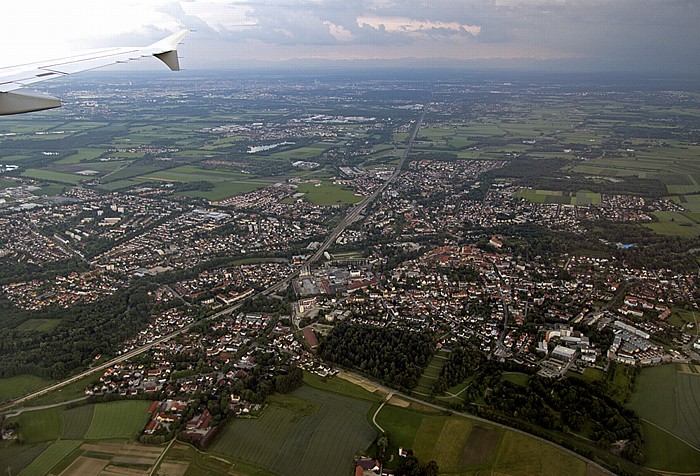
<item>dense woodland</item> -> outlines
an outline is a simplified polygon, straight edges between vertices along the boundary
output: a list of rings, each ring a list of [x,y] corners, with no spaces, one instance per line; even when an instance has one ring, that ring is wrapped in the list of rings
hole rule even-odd
[[[492,419],[499,416],[505,417],[510,424],[518,421],[532,424],[545,430],[577,434],[595,443],[601,449],[610,450],[614,443],[618,445],[620,455],[631,462],[638,464],[643,461],[641,423],[636,414],[610,396],[603,385],[591,384],[576,378],[566,378],[557,380],[531,376],[524,386],[503,379],[503,365],[489,360],[479,370],[465,393],[465,408]]]
[[[465,381],[471,375],[482,365],[486,358],[483,352],[467,343],[462,343],[453,348],[450,354],[433,386],[432,395],[441,395],[449,388]]]
[[[410,390],[416,386],[434,351],[434,345],[430,336],[423,334],[412,333],[393,328],[380,328],[368,325],[352,325],[341,322],[320,344],[318,353],[322,358],[347,368],[358,370],[399,389]]]
[[[113,354],[127,338],[133,335],[135,330],[145,326],[153,313],[163,309],[161,305],[155,303],[149,293],[155,289],[155,285],[143,282],[138,282],[127,289],[121,290],[99,302],[74,306],[70,309],[49,309],[36,313],[31,313],[7,306],[5,324],[12,322],[16,324],[29,318],[49,318],[62,320],[54,330],[46,333],[3,326],[0,330],[0,378],[26,374],[30,374],[46,378],[61,379],[93,362],[96,356]]]

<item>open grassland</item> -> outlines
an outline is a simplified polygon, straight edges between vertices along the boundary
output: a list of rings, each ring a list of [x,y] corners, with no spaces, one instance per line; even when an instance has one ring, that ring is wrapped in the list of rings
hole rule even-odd
[[[67,409],[61,413],[62,423],[62,438],[67,439],[80,439],[84,438],[91,425],[94,413],[95,405],[82,405],[74,408]]]
[[[700,375],[689,372],[679,372],[675,365],[658,366],[643,369],[629,403],[629,407],[636,411],[641,417],[695,447],[700,449]],[[656,444],[654,438],[664,434],[654,431],[644,437],[648,445]],[[695,462],[696,466],[695,471],[700,471],[700,452],[697,452]]]
[[[244,476],[248,475],[265,476],[278,476],[276,473],[240,460],[223,458],[199,451],[188,445],[177,442],[172,445],[159,466],[156,474],[160,476],[218,476],[223,475]]]
[[[33,461],[37,459],[40,454],[48,447],[49,443],[29,444],[17,445],[14,441],[0,442],[0,467],[6,472],[16,475]]]
[[[60,319],[29,319],[16,328],[19,330],[23,330],[43,332],[49,332],[53,330],[61,321]]]
[[[54,381],[31,375],[22,375],[20,376],[11,377],[0,379],[0,401],[5,401],[13,399],[40,389],[46,387]]]
[[[517,385],[526,386],[530,376],[524,373],[518,372],[503,372],[503,380],[508,381]]]
[[[435,353],[425,369],[415,389],[416,393],[427,396],[431,394],[432,389],[443,367],[449,356],[449,353],[444,351],[439,351]]]
[[[645,456],[645,466],[654,469],[666,472],[691,473],[697,474],[700,469],[700,451],[666,431],[647,421],[643,421],[642,424],[645,438],[643,451]]]
[[[482,423],[476,423],[463,417],[441,413],[426,412],[416,408],[405,409],[393,406],[384,406],[378,416],[377,421],[391,436],[389,451],[393,453],[400,447],[413,449],[416,456],[422,461],[433,459],[439,464],[441,474],[472,474],[484,472],[484,474],[563,474],[582,475],[586,474],[588,464],[584,461],[548,444],[518,433]]]
[[[91,161],[96,159],[101,156],[105,151],[101,149],[83,148],[79,148],[76,153],[67,156],[54,163],[57,164],[77,164],[84,161]]]
[[[314,388],[328,392],[336,393],[341,395],[372,402],[380,402],[384,400],[383,396],[360,386],[338,376],[330,379],[324,378],[308,372],[304,372],[304,383]]]
[[[161,167],[142,165],[130,165],[130,166],[117,171],[111,174],[108,174],[100,179],[103,184],[115,182],[140,176],[150,174],[162,169]]]
[[[135,400],[137,401],[121,401],[105,403],[96,405],[90,426],[85,435],[86,439],[131,438],[140,431],[148,420],[147,411],[151,403],[150,401]]]
[[[50,445],[33,461],[20,472],[20,476],[42,476],[46,474],[63,459],[74,451],[80,446],[81,441],[69,440],[59,440]]]
[[[16,182],[11,180],[0,178],[0,190],[8,188],[16,187],[19,184]]]
[[[72,185],[76,185],[81,181],[86,179],[86,177],[70,174],[41,169],[28,169],[22,173],[23,177],[31,178],[39,180],[43,180],[51,182],[64,183]]]
[[[516,197],[522,198],[535,203],[554,203],[558,204],[586,206],[591,205],[600,205],[601,201],[601,197],[599,193],[582,190],[571,194],[565,192],[548,190],[521,189],[516,193]]]
[[[657,218],[657,222],[643,224],[648,228],[659,234],[664,235],[690,237],[694,237],[700,235],[700,224],[693,219],[690,218],[685,214],[673,211],[658,211],[651,213]]]
[[[62,407],[56,407],[47,409],[21,413],[18,417],[10,417],[9,422],[19,422],[19,434],[23,440],[30,444],[33,443],[56,440],[61,436],[62,423],[60,415],[64,408]]]
[[[96,379],[92,374],[82,379],[67,385],[55,391],[50,392],[29,401],[27,405],[36,406],[47,405],[51,404],[71,401],[85,396],[84,391],[85,387],[94,383]]]
[[[211,189],[206,191],[198,190],[183,192],[179,192],[174,195],[178,196],[200,197],[212,201],[219,201],[237,195],[245,193],[262,188],[270,184],[270,182],[258,181],[254,181],[236,181],[215,183]]]
[[[103,183],[99,185],[99,188],[109,191],[121,190],[136,186],[140,186],[144,184],[140,181],[134,180],[130,180],[126,179],[124,180],[120,180],[114,181],[107,183]]]
[[[319,408],[312,414],[308,414],[312,407],[301,406],[306,410],[299,412],[300,403],[289,406],[281,406],[272,399],[269,406],[258,419],[235,419],[222,430],[211,448],[212,452],[243,460],[281,474],[292,475],[323,474],[345,476],[351,468],[352,457],[357,451],[367,448],[377,435],[365,419],[372,403],[332,393],[324,392],[306,385],[290,395],[309,402]]]
[[[587,464],[580,459],[570,456],[557,448],[524,435],[510,431],[506,431],[498,448],[492,470],[494,474],[525,475],[541,474],[558,475],[566,474],[570,476],[586,474]]]
[[[311,146],[295,148],[290,150],[282,151],[271,154],[271,157],[278,158],[287,158],[295,161],[298,160],[307,160],[319,158],[327,150],[333,145],[331,144],[316,143]]]
[[[365,197],[355,195],[353,191],[346,189],[339,185],[324,181],[316,183],[304,183],[299,185],[298,192],[305,193],[305,199],[310,202],[319,205],[355,204],[361,201]]]
[[[220,182],[239,180],[242,178],[247,178],[248,174],[218,170],[205,169],[193,166],[182,166],[149,174],[142,176],[142,178],[186,183],[199,181]]]

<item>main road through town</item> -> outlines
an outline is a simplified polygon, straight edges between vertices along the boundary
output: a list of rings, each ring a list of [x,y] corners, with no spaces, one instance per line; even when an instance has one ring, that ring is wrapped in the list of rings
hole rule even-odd
[[[155,346],[159,345],[186,331],[203,321],[199,320],[185,326],[173,332],[158,338],[147,344],[128,351],[110,360],[98,365],[93,366],[75,375],[37,391],[4,403],[0,407],[0,414],[10,409],[23,404],[33,399],[55,391],[98,372],[103,371],[115,365],[146,352]],[[350,210],[311,257],[306,260],[302,268],[309,266],[320,259],[351,222],[357,219],[367,206],[375,201],[388,186],[398,178],[411,150],[415,139],[425,117],[425,105],[421,115],[414,125],[403,155],[393,173],[380,187],[354,206]],[[253,299],[262,295],[268,295],[286,288],[299,274],[301,270],[297,270],[289,276],[274,284],[262,291],[248,298]],[[222,316],[230,314],[240,308],[244,301],[232,305],[206,318],[206,320],[214,321]]]

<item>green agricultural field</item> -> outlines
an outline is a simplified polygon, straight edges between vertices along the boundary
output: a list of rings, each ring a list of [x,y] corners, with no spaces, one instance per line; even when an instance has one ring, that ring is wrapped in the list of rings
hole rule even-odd
[[[330,182],[323,181],[316,183],[304,183],[299,185],[298,191],[306,194],[304,198],[313,204],[323,205],[352,204],[360,202],[365,197],[355,195],[353,191],[343,188],[339,185],[335,185]]]
[[[21,476],[42,476],[48,473],[53,467],[79,447],[82,442],[73,440],[59,440],[50,445],[33,461],[18,474]]]
[[[330,379],[325,379],[315,374],[304,372],[303,380],[305,384],[325,392],[329,392],[338,394],[356,399],[366,400],[372,402],[381,402],[385,399],[380,395],[369,392],[361,387],[339,377],[335,377]]]
[[[700,449],[700,374],[679,371],[673,364],[664,366],[645,368],[639,377],[628,406],[635,411],[644,419],[654,424],[696,447]],[[653,439],[655,432],[648,436],[650,445],[654,443]],[[700,472],[700,457],[696,468]]]
[[[84,391],[85,387],[89,385],[94,384],[97,379],[93,374],[82,379],[67,385],[59,389],[33,399],[28,404],[32,406],[38,406],[71,401],[85,396]]]
[[[50,182],[65,183],[73,185],[77,185],[81,181],[87,179],[87,177],[76,175],[52,171],[40,169],[28,169],[21,174],[24,177],[48,181]]]
[[[218,456],[214,456],[197,450],[191,446],[182,443],[176,442],[169,449],[159,467],[160,470],[170,467],[174,469],[186,468],[183,476],[210,476],[233,475],[278,476],[278,474],[243,461],[232,459],[225,459]],[[173,471],[173,474],[182,474],[182,472]],[[157,474],[164,474],[159,471]]]
[[[142,429],[148,420],[148,416],[147,411],[151,403],[150,401],[137,400],[133,401],[126,400],[99,404],[95,405],[93,417],[88,430],[85,435],[85,439],[131,438]]]
[[[50,385],[53,381],[35,376],[31,375],[22,375],[0,379],[0,401],[5,401],[25,395]]]
[[[141,178],[159,180],[188,183],[198,181],[221,182],[227,182],[236,181],[241,179],[248,178],[247,174],[222,170],[205,169],[193,166],[182,166],[142,176]]]
[[[205,191],[198,190],[183,192],[179,192],[174,195],[178,196],[200,197],[212,201],[219,201],[233,196],[242,194],[265,187],[270,184],[269,182],[257,181],[232,181],[230,182],[223,182],[215,183],[212,189]]]
[[[423,461],[435,460],[439,465],[441,474],[471,474],[485,470],[494,474],[560,474],[567,473],[585,475],[588,464],[582,460],[566,453],[554,446],[517,433],[481,423],[475,423],[463,417],[432,414],[386,405],[377,417],[378,424],[391,434],[392,438],[389,450],[393,452],[399,447],[412,449],[418,458]]]
[[[28,443],[35,443],[55,440],[60,437],[62,427],[61,414],[63,407],[52,408],[21,413],[18,417],[10,417],[9,422],[19,422],[19,433],[22,439]]]
[[[111,191],[126,189],[131,187],[145,185],[141,182],[136,180],[119,180],[106,183],[99,184],[99,188],[104,190]]]
[[[105,151],[101,149],[79,148],[77,152],[66,157],[54,163],[57,164],[77,164],[83,161],[89,161],[94,160],[101,156]]]
[[[56,328],[56,326],[62,321],[59,319],[29,319],[16,328],[19,330],[37,331],[40,332],[49,332]]]
[[[54,184],[47,185],[41,186],[39,191],[34,193],[37,195],[54,196],[63,193],[70,188],[66,185]]]
[[[14,475],[19,474],[20,471],[38,458],[41,453],[49,446],[49,443],[29,444],[18,445],[12,441],[0,443],[0,466],[4,471]]]
[[[309,416],[308,411],[298,412],[298,405],[283,407],[273,401],[258,419],[235,419],[224,428],[212,446],[210,451],[245,461],[285,475],[299,475],[318,474],[346,476],[352,466],[352,458],[354,454],[367,448],[377,435],[367,421],[366,416],[371,407],[371,403],[304,386],[290,395],[309,402],[319,407],[317,411]]]
[[[643,224],[658,234],[672,236],[694,237],[700,235],[700,224],[699,224],[681,213],[672,211],[657,211],[652,214],[659,220],[656,222]]]
[[[62,438],[67,439],[83,439],[90,427],[93,420],[95,405],[83,405],[73,408],[67,409],[61,413],[62,423]]]
[[[11,180],[0,178],[0,190],[8,188],[16,187],[18,185],[17,182]]]
[[[523,475],[544,474],[560,475],[564,474],[572,476],[577,475],[583,476],[587,474],[587,463],[577,458],[570,456],[557,448],[524,435],[510,431],[505,431],[497,451],[495,461],[492,467],[493,474]]]
[[[130,165],[130,166],[107,175],[101,178],[101,183],[110,183],[144,175],[155,172],[162,169],[162,167],[139,165]]]
[[[320,158],[325,151],[330,148],[331,144],[326,144],[325,147],[323,145],[317,146],[301,147],[294,149],[274,153],[269,156],[271,157],[280,159],[303,160],[310,160]],[[261,157],[265,156],[261,153]]]
[[[687,324],[693,324],[694,326],[700,322],[700,312],[697,313],[677,307],[673,307],[671,316],[669,317],[668,322],[678,328],[683,328]],[[692,334],[700,333],[700,328],[697,327],[693,330],[688,330],[689,333]]]
[[[697,474],[700,470],[700,451],[674,436],[674,435],[658,427],[647,421],[643,421],[642,425],[645,438],[643,451],[645,456],[645,466],[654,469],[666,472],[673,472],[691,474]]]
[[[395,453],[399,447],[408,448],[412,448],[414,441],[424,419],[432,417],[412,410],[390,405],[385,405],[376,417],[377,424],[384,429],[384,431],[390,433],[392,437],[388,451]]]

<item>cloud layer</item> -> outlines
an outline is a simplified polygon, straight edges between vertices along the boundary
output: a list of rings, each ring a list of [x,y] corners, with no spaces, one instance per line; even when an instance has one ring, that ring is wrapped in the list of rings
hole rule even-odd
[[[700,2],[691,0],[311,0],[6,0],[0,37],[4,46],[3,59],[32,56],[54,50],[148,43],[173,30],[184,27],[196,30],[181,50],[188,67],[231,67],[248,62],[275,61],[308,58],[340,60],[384,59],[428,62],[443,59],[469,61],[515,68],[546,62],[563,68],[626,71],[645,70],[698,72],[700,64]]]

